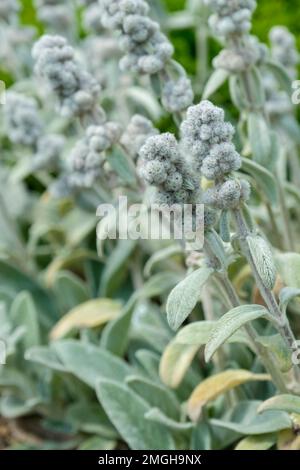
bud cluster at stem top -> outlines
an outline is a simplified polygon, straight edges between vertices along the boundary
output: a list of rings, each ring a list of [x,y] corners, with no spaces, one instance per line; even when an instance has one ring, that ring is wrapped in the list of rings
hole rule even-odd
[[[294,36],[286,27],[282,26],[276,26],[271,29],[270,34],[271,49],[272,57],[283,66],[290,76],[291,80],[295,79],[297,75],[297,66],[299,63],[299,54],[296,47],[296,40]]]
[[[232,138],[234,134],[234,128],[230,123],[224,122],[224,111],[205,100],[199,104],[191,107],[187,111],[187,115],[181,126],[182,143],[184,147],[193,157],[195,170],[199,172],[208,179],[215,182],[215,186],[207,190],[204,195],[204,202],[213,207],[219,209],[225,209],[234,208],[249,197],[250,189],[247,182],[230,179],[232,172],[240,169],[241,165],[241,158],[232,142]]]
[[[61,114],[65,116],[83,115],[93,111],[100,91],[100,87],[96,81],[90,74],[83,70],[75,60],[74,55],[74,49],[69,45],[64,37],[45,35],[35,43],[32,54],[36,62],[35,68],[38,75],[46,79],[50,85],[51,89],[55,92],[59,99]]]
[[[69,186],[73,188],[90,188],[100,176],[102,167],[105,161],[105,151],[112,147],[114,143],[118,142],[121,134],[121,127],[116,123],[112,122],[108,122],[99,126],[91,126],[87,128],[85,135],[75,146],[71,153],[69,158],[68,179]]]
[[[197,177],[192,174],[191,169],[185,159],[182,157],[178,143],[174,135],[168,133],[157,135],[148,138],[146,142],[140,150],[139,172],[141,176],[148,184],[156,186],[158,190],[155,201],[159,204],[166,204],[166,205],[190,203],[196,202],[199,195],[199,191]]]
[[[138,155],[141,148],[149,137],[157,134],[160,132],[153,126],[153,122],[141,115],[135,114],[131,119],[122,136],[120,141],[123,146],[131,157],[135,159]]]
[[[120,64],[122,69],[134,71],[141,73],[152,74],[156,73],[163,69],[173,53],[173,47],[166,37],[160,30],[159,24],[148,17],[149,7],[147,3],[143,0],[102,0],[101,4],[102,12],[102,22],[105,27],[112,29],[118,29],[121,33],[120,46],[126,55],[122,59]]]
[[[193,93],[190,80],[186,76],[185,71],[181,69],[179,78],[174,79],[170,77],[166,70],[174,51],[174,48],[166,36],[161,32],[159,24],[148,17],[149,9],[148,4],[143,0],[102,0],[100,4],[102,11],[101,19],[104,27],[119,31],[120,35],[120,39],[119,43],[124,55],[120,62],[120,66],[122,70],[128,70],[135,73],[152,75],[162,73],[164,84],[162,88],[162,103],[166,110],[170,112],[179,112],[184,110],[193,102]]]
[[[8,92],[6,97],[5,116],[5,121],[7,133],[10,140],[14,143],[22,145],[35,147],[42,134],[43,129],[43,125],[40,118],[38,110],[37,103],[34,99],[15,92]]]
[[[209,19],[209,24],[216,35],[227,38],[233,36],[249,32],[251,28],[251,23],[252,15],[257,5],[256,0],[205,0],[205,2],[214,12]]]

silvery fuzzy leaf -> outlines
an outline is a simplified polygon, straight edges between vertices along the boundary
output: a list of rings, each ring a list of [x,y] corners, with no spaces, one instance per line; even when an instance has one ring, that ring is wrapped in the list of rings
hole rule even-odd
[[[277,62],[276,62],[269,59],[264,62],[264,67],[266,67],[274,76],[282,88],[286,91],[288,95],[291,95],[292,89],[292,85],[291,80],[288,74],[284,68]]]
[[[189,422],[179,422],[166,416],[159,408],[152,408],[144,415],[147,420],[159,423],[170,429],[171,431],[178,432],[184,432],[189,431],[195,427],[195,423]]]
[[[281,310],[285,312],[290,301],[298,297],[300,297],[300,288],[299,288],[286,287],[280,290],[279,297]]]
[[[165,427],[160,424],[146,420],[145,415],[151,408],[142,398],[127,387],[121,384],[112,381],[102,380],[97,383],[96,389],[99,400],[111,421],[118,431],[124,440],[132,450],[162,450],[175,449],[175,444],[170,434]]]
[[[269,399],[261,404],[258,409],[258,413],[264,413],[265,411],[276,410],[284,411],[289,413],[293,413],[300,414],[300,397],[292,395],[286,394],[281,394],[283,395],[278,395]]]
[[[279,274],[284,283],[291,288],[300,289],[300,254],[291,252],[289,253],[282,253],[276,254],[275,258],[278,269]]]
[[[245,172],[250,174],[258,184],[259,188],[265,195],[268,201],[272,204],[276,205],[278,201],[278,194],[276,181],[272,173],[265,168],[265,167],[258,163],[254,161],[247,158],[242,158],[242,168]]]
[[[204,90],[203,93],[202,99],[204,100],[209,99],[211,95],[212,95],[225,83],[229,76],[229,73],[223,69],[216,69],[212,74],[207,82]]]
[[[258,163],[264,166],[269,166],[271,155],[272,145],[270,129],[267,124],[265,119],[260,113],[256,112],[250,112],[248,116],[248,132],[250,144],[252,151],[254,160]]]
[[[287,346],[282,338],[279,334],[268,336],[263,336],[258,337],[256,341],[270,351],[273,355],[278,365],[279,369],[283,372],[288,372],[293,366],[290,349]]]
[[[276,281],[276,276],[277,276],[275,264],[273,256],[271,249],[269,245],[262,237],[258,236],[248,236],[247,241],[251,255],[252,257],[258,272],[265,286],[269,289],[273,289]]]
[[[215,326],[212,331],[205,348],[205,359],[207,363],[219,347],[239,329],[246,324],[259,318],[266,317],[270,314],[268,312],[263,306],[257,305],[242,305],[244,306],[237,307],[231,310],[224,315],[217,321]]]
[[[192,311],[198,302],[201,290],[203,286],[207,281],[212,273],[212,269],[203,266],[202,268],[198,269],[189,275],[174,288],[168,297],[166,309],[167,311],[167,316],[169,324],[173,330],[177,330]]]

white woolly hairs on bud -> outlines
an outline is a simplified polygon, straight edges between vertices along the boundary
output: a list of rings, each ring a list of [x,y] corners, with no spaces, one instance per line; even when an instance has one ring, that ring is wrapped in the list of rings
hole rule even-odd
[[[233,35],[247,33],[251,30],[251,21],[252,15],[257,5],[256,0],[205,0],[205,2],[214,12],[209,19],[209,24],[216,35],[224,37],[229,37]]]
[[[35,69],[37,74],[46,79],[51,88],[56,94],[59,100],[61,114],[68,117],[76,115],[82,115],[92,112],[97,101],[100,90],[100,86],[92,76],[80,67],[74,57],[74,50],[68,43],[64,37],[56,35],[43,35],[35,44],[32,51],[32,55],[36,62]]]
[[[176,80],[168,80],[164,85],[162,91],[162,103],[164,107],[168,112],[173,113],[179,112],[185,110],[192,104],[194,96],[190,80],[184,76]]]
[[[181,125],[182,146],[192,155],[197,171],[204,172],[210,179],[214,179],[239,168],[240,158],[231,142],[234,132],[233,126],[229,123],[224,122],[224,110],[215,106],[210,102],[205,100],[199,104],[188,108],[186,118]]]
[[[122,136],[120,141],[122,145],[131,156],[134,160],[138,155],[141,148],[145,143],[149,137],[156,135],[160,132],[154,127],[152,122],[148,119],[141,115],[135,114],[131,119],[129,123]]]
[[[296,39],[286,27],[282,26],[274,26],[270,31],[269,37],[271,44],[271,49],[272,57],[282,65],[286,69],[290,76],[292,81],[296,78],[297,74],[297,66],[300,60],[300,56],[297,50],[296,45]]]
[[[102,0],[101,4],[102,14],[102,23],[107,29],[117,30],[121,33],[120,42],[120,46],[125,54],[120,63],[121,70],[128,70],[143,74],[154,74],[164,69],[166,63],[170,58],[174,51],[173,47],[165,35],[161,33],[159,24],[148,17],[149,8],[147,3],[142,0]]]
[[[203,203],[216,209],[223,210],[237,209],[241,204],[249,199],[251,190],[250,185],[247,181],[243,180],[236,180],[230,179],[222,183],[216,185],[216,186],[205,191],[203,195]]]
[[[37,103],[35,99],[13,92],[8,92],[6,97],[5,118],[6,129],[9,137],[12,142],[17,144],[35,147],[43,131],[43,124],[39,115]]]
[[[47,169],[51,170],[54,169],[58,169],[60,165],[60,160],[63,150],[65,143],[65,139],[62,135],[56,134],[43,135],[38,141],[37,146],[37,153],[33,156],[32,167],[34,170]]]
[[[102,125],[93,125],[87,128],[85,135],[74,147],[68,159],[68,177],[69,185],[74,188],[87,188],[92,187],[96,180],[100,177],[103,165],[105,161],[105,151],[106,151],[119,141],[122,131],[121,127],[116,122],[107,122]]]
[[[168,204],[166,205],[189,203],[195,202],[198,196],[199,189],[197,180],[192,174],[191,170],[188,164],[181,155],[178,143],[174,135],[168,133],[149,137],[143,146],[140,151],[140,159],[139,172],[141,176],[148,184],[152,184],[158,188],[156,203],[160,204]]]

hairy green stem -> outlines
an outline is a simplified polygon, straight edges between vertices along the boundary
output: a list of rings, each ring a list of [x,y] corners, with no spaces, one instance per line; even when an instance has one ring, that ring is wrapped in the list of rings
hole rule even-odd
[[[247,226],[243,218],[242,211],[238,209],[233,211],[240,243],[241,249],[250,266],[258,288],[270,312],[277,321],[278,323],[278,330],[282,336],[285,343],[292,352],[293,349],[296,342],[295,337],[292,331],[286,315],[281,311],[272,291],[265,286],[258,271],[252,256],[246,239],[250,234]],[[300,382],[300,370],[298,365],[293,367],[297,382]]]
[[[269,353],[258,341],[258,336],[256,331],[252,325],[248,324],[244,328],[251,342],[252,349],[256,352],[262,363],[271,376],[274,383],[280,393],[286,393],[288,392],[282,372],[275,365]],[[216,275],[222,289],[226,294],[232,309],[241,305],[240,300],[231,282],[228,277],[227,273],[223,271],[219,271]],[[211,250],[209,245],[206,240],[204,247],[205,253],[209,260],[212,266],[218,265],[218,261]]]

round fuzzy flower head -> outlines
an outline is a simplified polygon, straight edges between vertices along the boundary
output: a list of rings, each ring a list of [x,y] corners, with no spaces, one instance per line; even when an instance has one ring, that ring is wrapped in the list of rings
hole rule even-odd
[[[68,117],[76,115],[82,115],[92,112],[95,108],[95,102],[97,101],[100,89],[99,85],[90,74],[83,70],[74,58],[74,49],[68,45],[67,41],[64,37],[44,35],[33,47],[32,55],[36,62],[35,70],[39,76],[46,79],[52,89],[56,94],[59,100],[61,114]]]
[[[37,152],[34,156],[32,164],[34,170],[44,169],[56,169],[59,164],[59,160],[61,156],[65,142],[65,140],[63,136],[56,134],[49,134],[41,137],[38,142],[37,147]]]
[[[249,32],[251,28],[251,23],[252,15],[257,5],[256,0],[205,0],[205,2],[212,10],[214,12],[209,19],[209,23],[212,29],[217,36],[225,37],[225,38],[236,35],[240,35]]]
[[[131,158],[136,158],[141,148],[149,137],[158,134],[158,130],[154,128],[152,121],[148,119],[141,115],[135,114],[131,119],[121,138],[121,143],[125,148],[128,153],[133,157]]]
[[[190,80],[184,76],[175,81],[169,79],[164,85],[162,91],[162,103],[164,107],[168,112],[173,113],[182,111],[192,104],[194,96]]]
[[[112,147],[119,139],[121,134],[121,130],[119,125],[113,122],[108,122],[100,126],[91,126],[87,128],[84,138],[78,142],[71,153],[69,160],[69,184],[74,188],[88,188],[92,186],[96,180],[100,177],[103,165],[105,161],[105,151]]]
[[[292,80],[296,79],[297,71],[297,66],[299,63],[299,55],[296,46],[296,39],[285,26],[276,26],[271,29],[270,33],[271,49],[272,57],[282,65],[287,71]]]
[[[101,0],[102,16],[102,23],[106,28],[119,31],[120,35],[120,47],[125,54],[120,63],[121,69],[144,74],[154,74],[164,69],[166,63],[170,58],[174,51],[173,47],[165,35],[160,30],[159,24],[148,17],[149,7],[147,3],[143,0]]]
[[[33,99],[14,92],[8,92],[6,97],[5,116],[6,129],[9,137],[12,142],[17,144],[35,147],[42,133],[43,127],[39,114],[36,101]]]
[[[140,165],[139,172],[141,177],[150,185],[156,186],[158,190],[157,195],[157,203],[170,205],[174,204],[193,203],[198,195],[198,186],[197,179],[193,176],[190,168],[181,155],[178,143],[174,135],[168,133],[149,137],[140,151]]]
[[[232,145],[230,145],[234,132],[234,128],[230,123],[224,122],[224,110],[215,106],[209,101],[205,100],[198,104],[188,108],[186,118],[181,125],[182,144],[185,150],[191,154],[197,171],[204,172],[206,177],[210,179],[214,179],[225,173],[238,169],[237,156]]]
[[[250,196],[250,186],[248,182],[244,180],[237,180],[229,179],[223,183],[217,184],[216,186],[205,191],[203,197],[203,203],[215,209],[224,210],[228,210],[237,209],[240,205],[248,200]]]

